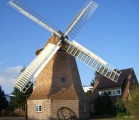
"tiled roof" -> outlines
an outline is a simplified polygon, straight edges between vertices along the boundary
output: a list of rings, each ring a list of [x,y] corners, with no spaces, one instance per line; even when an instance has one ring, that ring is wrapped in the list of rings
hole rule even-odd
[[[120,70],[121,72],[121,74],[118,81],[117,82],[117,83],[112,81],[109,79],[101,75],[99,79],[99,84],[97,88],[100,89],[114,87],[118,87],[122,86],[122,85],[124,81],[128,76],[129,75],[132,73],[133,69],[131,68],[127,69]]]
[[[101,75],[96,81],[94,87],[91,97],[91,103],[93,103],[98,96],[99,95],[98,92],[101,88],[101,90],[103,89],[107,89],[117,87],[121,87],[122,89],[123,94],[122,94],[121,98],[124,99],[126,99],[128,95],[128,91],[130,87],[130,86],[137,85],[138,83],[136,76],[134,72],[133,68],[130,68],[121,70],[120,69],[121,73],[121,74],[118,81],[116,82],[118,83],[116,83],[105,77]],[[113,96],[113,98],[115,97],[117,96]]]

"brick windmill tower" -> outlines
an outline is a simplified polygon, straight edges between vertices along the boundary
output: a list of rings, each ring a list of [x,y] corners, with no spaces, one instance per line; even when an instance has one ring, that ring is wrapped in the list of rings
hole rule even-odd
[[[13,0],[8,2],[8,4],[15,8],[20,12],[52,33],[52,37],[48,41],[44,47],[36,52],[37,57],[33,61],[16,79],[14,83],[14,86],[21,91],[25,93],[32,83],[36,81],[32,95],[29,98],[27,102],[28,106],[28,115],[29,119],[53,119],[53,120],[57,119],[61,120],[76,119],[85,119],[89,118],[89,100],[85,94],[83,90],[78,70],[75,59],[76,58],[80,59],[83,62],[88,65],[101,74],[105,76],[113,81],[117,82],[118,78],[119,78],[120,74],[118,70],[117,71],[108,66],[108,63],[78,43],[74,41],[70,42],[67,36],[74,38],[82,26],[85,22],[95,10],[98,5],[91,0],[83,7],[79,13],[73,20],[67,29],[65,34],[57,30],[52,26],[47,23],[44,19],[39,18],[37,14],[32,13],[30,9],[25,7],[19,0]]]

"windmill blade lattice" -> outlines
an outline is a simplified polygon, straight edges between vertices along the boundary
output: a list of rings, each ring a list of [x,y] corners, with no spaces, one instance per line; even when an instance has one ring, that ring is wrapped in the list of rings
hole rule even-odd
[[[36,78],[41,71],[44,67],[49,61],[57,51],[60,47],[58,46],[61,42],[62,41],[58,42],[58,44],[56,45],[49,43],[47,45],[41,52],[25,70],[17,77],[14,83],[14,86],[21,91],[25,93],[32,83],[33,78]]]
[[[77,35],[79,31],[83,26],[86,22],[88,18],[92,15],[98,6],[99,5],[91,0],[89,0],[89,3],[88,3],[83,7],[79,13],[73,20],[69,26],[67,27],[66,31],[65,36],[69,35],[72,39],[73,38]]]
[[[70,45],[66,51],[67,52],[73,56],[77,58],[86,64],[91,67],[96,71],[108,78],[115,82],[117,82],[120,75],[120,72],[113,69],[112,67],[108,66],[108,63],[93,53],[85,48],[85,47],[82,46],[78,43],[74,41],[70,44]]]
[[[66,52],[79,59],[88,65],[101,74],[114,81],[117,82],[118,79],[120,75],[120,72],[113,69],[108,65],[108,63],[99,57],[82,46],[76,42],[72,42],[68,41],[67,35],[71,36],[73,39],[78,33],[78,32],[85,23],[90,16],[91,16],[98,6],[98,4],[97,4],[91,0],[84,6],[77,16],[76,16],[67,29],[65,34],[61,33],[63,32],[58,32],[58,29],[51,24],[46,20],[42,18],[42,17],[35,13],[25,5],[19,0],[12,0],[7,3],[27,17],[41,26],[46,29],[53,34],[54,34],[59,38],[59,42],[55,45],[55,44],[48,43],[47,45],[41,52],[33,61],[17,78],[14,83],[14,86],[18,89],[23,92],[26,92],[27,90],[31,85],[33,81],[33,78],[36,78],[41,71],[46,65],[53,56],[57,51],[60,47],[62,44],[63,46],[65,45]]]
[[[35,22],[41,26],[46,29],[53,34],[55,34],[60,37],[62,36],[57,32],[59,30],[57,28],[45,19],[39,15],[29,8],[29,7],[19,0],[12,0],[7,3],[18,11],[25,15],[27,17]]]

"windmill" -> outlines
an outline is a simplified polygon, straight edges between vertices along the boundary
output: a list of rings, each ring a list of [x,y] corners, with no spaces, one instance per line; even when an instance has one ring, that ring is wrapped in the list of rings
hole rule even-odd
[[[24,15],[44,28],[49,31],[52,35],[52,36],[48,41],[46,45],[41,49],[37,51],[37,56],[16,79],[14,82],[14,86],[22,92],[26,92],[31,85],[36,79],[36,85],[31,97],[37,96],[34,98],[37,99],[38,95],[40,92],[36,95],[36,93],[41,89],[42,89],[40,86],[45,84],[46,81],[42,80],[46,77],[42,77],[45,73],[49,73],[50,68],[52,68],[54,63],[56,66],[53,71],[54,72],[58,74],[58,76],[62,74],[60,72],[64,71],[68,72],[70,68],[70,72],[69,74],[72,78],[68,81],[68,79],[66,82],[71,85],[71,83],[74,87],[79,96],[79,99],[83,99],[80,94],[76,87],[81,88],[80,77],[79,79],[78,71],[74,68],[77,68],[75,61],[75,58],[79,59],[87,65],[94,69],[94,70],[115,82],[117,82],[120,75],[120,73],[118,70],[114,69],[105,61],[75,41],[70,42],[68,38],[68,36],[72,38],[72,39],[77,35],[79,31],[88,19],[91,16],[98,6],[99,5],[91,0],[89,0],[73,20],[69,26],[67,28],[65,34],[58,30],[51,24],[49,23],[31,10],[19,0],[12,0],[8,2],[8,4],[20,12]],[[55,90],[51,90],[53,85],[56,87],[57,82],[56,81],[50,82],[51,80],[49,81],[51,84],[48,95],[53,97],[54,95],[52,94],[50,95],[51,91],[55,91],[56,94],[61,96],[65,93],[62,92],[65,91],[70,88],[65,85],[65,77],[61,78],[62,87],[60,89],[55,87]],[[66,65],[70,62],[71,66],[67,66],[60,69],[62,71],[59,71],[59,65],[56,63],[60,63],[62,61],[66,62],[62,64]],[[74,79],[77,78],[76,82],[75,83]],[[75,113],[80,117],[79,113]],[[79,91],[83,94],[82,90]],[[75,70],[75,73],[71,72]],[[67,73],[62,73],[66,75],[67,75]],[[49,74],[53,74],[52,72]],[[77,75],[74,74],[77,73]],[[57,61],[59,62],[54,62]]]

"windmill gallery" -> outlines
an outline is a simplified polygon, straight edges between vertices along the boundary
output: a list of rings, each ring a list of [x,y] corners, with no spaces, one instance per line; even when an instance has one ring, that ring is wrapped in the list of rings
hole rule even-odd
[[[74,38],[78,32],[90,16],[91,16],[98,6],[99,5],[91,0],[85,5],[73,20],[66,30],[65,34],[58,30],[53,26],[52,26],[45,20],[41,18],[24,5],[21,1],[17,0],[12,0],[8,2],[8,4],[24,15],[44,28],[49,31],[53,35],[48,40],[44,47],[36,52],[37,57],[33,61],[16,79],[14,83],[14,87],[25,93],[32,84],[36,81],[34,85],[34,89],[31,95],[27,100],[28,114],[28,119],[51,119],[53,120],[57,119],[61,120],[70,119],[85,119],[89,118],[90,114],[89,106],[89,100],[85,94],[83,90],[75,58],[77,58],[83,62],[87,65],[91,67],[96,71],[115,82],[117,82],[120,75],[119,71],[111,68],[108,63],[78,43],[74,41],[70,42],[68,37]]]

